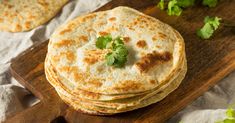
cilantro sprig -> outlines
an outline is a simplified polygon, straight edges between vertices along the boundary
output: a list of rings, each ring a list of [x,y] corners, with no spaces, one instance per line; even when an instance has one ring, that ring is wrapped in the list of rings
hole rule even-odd
[[[165,8],[166,8],[168,15],[172,16],[173,15],[177,16],[181,15],[181,14],[183,10],[183,8],[186,8],[194,5],[195,4],[195,0],[160,0],[157,5],[157,7],[161,9],[161,10],[165,10]],[[202,0],[202,4],[209,7],[215,7],[217,5],[218,1],[219,0]]]
[[[216,123],[235,123],[235,112],[233,108],[228,108],[226,112],[226,119],[225,119],[221,121],[217,121]]]
[[[218,1],[219,0],[203,0],[202,3],[203,5],[211,7],[215,7],[217,5]]]
[[[204,20],[204,26],[200,29],[197,30],[197,34],[200,38],[205,39],[209,39],[213,34],[216,29],[218,29],[218,28],[220,24],[221,18],[217,17],[212,17],[206,16]]]
[[[127,59],[128,51],[123,42],[123,39],[120,37],[114,38],[114,39],[110,36],[112,35],[105,35],[107,36],[102,36],[98,37],[96,43],[96,47],[100,49],[111,49],[111,52],[107,53],[105,57],[107,65],[117,67],[123,67],[127,61]]]

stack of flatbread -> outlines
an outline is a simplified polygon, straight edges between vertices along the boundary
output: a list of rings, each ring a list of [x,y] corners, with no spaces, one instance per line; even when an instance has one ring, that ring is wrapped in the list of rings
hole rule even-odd
[[[177,31],[168,25],[152,17],[146,15],[136,10],[126,7],[118,7],[111,10],[93,13],[81,16],[63,25],[56,30],[51,37],[48,46],[48,51],[45,62],[45,71],[47,79],[56,90],[61,98],[65,102],[76,110],[91,114],[103,115],[107,115],[124,112],[140,108],[157,102],[161,100],[178,87],[185,76],[187,69],[185,54],[185,48],[183,39]],[[124,67],[120,68],[113,67],[106,64],[105,57],[107,50],[103,49],[98,49],[96,46],[97,37],[108,35],[114,37],[121,36],[129,52],[127,61]]]
[[[69,1],[67,0],[0,0],[0,31],[17,32],[27,31],[45,23],[55,16],[63,6],[64,5]]]

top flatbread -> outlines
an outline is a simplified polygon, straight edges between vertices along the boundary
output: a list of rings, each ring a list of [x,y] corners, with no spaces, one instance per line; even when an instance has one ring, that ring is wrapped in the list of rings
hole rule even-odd
[[[27,31],[40,25],[43,24],[49,20],[56,15],[56,14],[63,6],[68,0],[0,0],[0,31],[18,32]]]
[[[169,81],[178,71],[177,71],[181,64],[180,63],[184,58],[184,43],[183,39],[178,32],[168,25],[156,19],[141,13],[133,9],[125,7],[118,7],[108,11],[92,13],[87,15],[81,16],[58,28],[54,33],[50,39],[47,56],[53,66],[58,74],[73,83],[74,87],[90,92],[113,95],[111,94],[127,94],[144,92],[155,88],[161,84],[161,83]],[[113,38],[120,36],[124,38],[125,44],[129,52],[127,63],[123,68],[119,68],[111,67],[106,65],[104,57],[107,51],[96,48],[95,44],[97,37],[109,34],[111,34]]]

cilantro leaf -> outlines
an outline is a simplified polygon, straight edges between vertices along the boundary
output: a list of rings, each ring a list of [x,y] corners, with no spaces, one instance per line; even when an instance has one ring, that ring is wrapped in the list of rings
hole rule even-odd
[[[168,15],[174,15],[178,16],[182,13],[182,9],[178,6],[177,1],[178,0],[171,0],[168,4],[168,10],[167,11]]]
[[[104,36],[98,37],[96,43],[96,47],[100,49],[111,49],[112,51],[107,54],[106,55],[105,57],[107,65],[112,66],[119,67],[123,67],[127,61],[128,50],[127,49],[124,44],[123,39],[120,37],[115,38],[113,39],[109,34],[108,36]]]
[[[195,1],[196,0],[179,0],[177,1],[179,6],[182,7],[186,8],[187,7],[193,6]]]
[[[105,49],[108,43],[112,41],[112,37],[109,35],[105,36],[102,36],[97,38],[96,45],[97,48],[101,49]]]
[[[211,7],[215,7],[217,5],[218,1],[219,0],[203,0],[202,3],[203,5]]]
[[[105,56],[107,65],[109,65],[109,66],[113,65],[113,64],[115,61],[115,59],[112,53],[109,53]]]
[[[206,23],[201,29],[197,30],[197,35],[203,39],[209,39],[212,35],[214,32],[214,31],[212,27],[209,23]]]
[[[226,115],[228,118],[234,118],[235,116],[235,111],[231,108],[229,108],[228,110],[227,108]]]
[[[212,25],[213,26],[215,30],[219,27],[221,19],[222,18],[214,17],[216,18],[211,18],[208,16],[206,16],[204,20],[204,23],[208,23]]]
[[[158,4],[157,3],[157,7],[161,9],[162,10],[164,10],[165,9],[164,4],[165,4],[164,0],[160,0]]]
[[[217,121],[216,123],[235,123],[235,113],[234,109],[230,108],[228,108],[226,112],[226,117],[227,115],[226,119],[225,119],[221,121]]]
[[[218,26],[219,28],[221,18],[216,17],[212,18],[214,17],[207,17],[209,16],[205,17],[204,22],[205,23],[203,27],[202,28],[197,30],[197,35],[203,39],[209,39],[213,34],[216,29],[218,29]]]

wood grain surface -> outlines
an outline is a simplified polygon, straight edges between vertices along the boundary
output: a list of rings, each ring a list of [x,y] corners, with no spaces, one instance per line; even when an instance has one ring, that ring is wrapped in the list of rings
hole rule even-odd
[[[44,72],[44,61],[47,50],[47,41],[35,45],[12,60],[11,69],[12,75],[31,92],[40,99],[39,103],[19,113],[7,121],[11,123],[39,123],[50,122],[59,116],[63,116],[68,123],[104,123],[112,123],[149,122],[162,123],[186,106],[214,85],[222,78],[235,69],[235,29],[221,26],[215,34],[210,40],[202,40],[197,37],[195,33],[196,29],[202,26],[204,17],[208,15],[213,16],[217,16],[229,21],[235,21],[235,0],[224,0],[219,3],[217,7],[209,9],[209,8],[198,5],[194,7],[184,10],[181,16],[178,17],[174,16],[169,16],[164,12],[155,7],[157,1],[149,0],[114,0],[97,10],[97,11],[110,9],[120,5],[133,7],[170,25],[179,31],[185,39],[187,59],[188,61],[188,71],[186,76],[179,88],[169,95],[163,100],[155,104],[136,110],[111,116],[94,116],[80,113],[75,111],[62,102],[51,85],[46,80]]]

